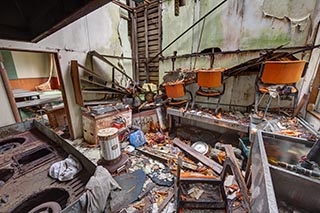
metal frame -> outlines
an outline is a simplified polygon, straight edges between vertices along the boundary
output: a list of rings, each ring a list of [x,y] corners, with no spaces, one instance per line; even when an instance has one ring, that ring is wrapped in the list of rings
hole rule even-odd
[[[216,179],[200,178],[181,178],[180,175],[182,165],[182,161],[180,157],[178,160],[178,166],[176,188],[176,205],[177,211],[175,212],[180,212],[181,208],[185,207],[190,208],[205,209],[203,208],[218,209],[224,209],[227,207],[225,191],[224,192],[223,182],[220,178],[220,177]],[[181,200],[181,194],[182,188],[184,184],[190,184],[192,183],[204,183],[213,185],[219,187],[221,194],[222,200],[214,202],[202,201],[185,201]]]
[[[196,101],[196,96],[200,96],[209,98],[213,98],[218,99],[218,100],[215,110],[215,114],[217,114],[219,110],[221,98],[225,91],[225,90],[224,74],[222,71],[221,76],[221,80],[222,90],[218,92],[221,94],[214,96],[210,96],[202,95],[197,93],[200,89],[201,91],[201,85],[199,88],[195,93],[194,96],[194,100],[193,98],[191,109],[195,108],[194,107],[194,105]]]
[[[169,109],[168,107],[167,111],[167,115],[168,113],[170,119],[171,116],[175,116],[205,123],[212,125],[213,125],[226,128],[229,129],[235,130],[241,132],[248,133],[249,129],[249,125],[240,124],[239,122],[235,121],[227,120],[223,119],[219,119],[212,116],[211,117],[198,115],[197,113],[189,112],[181,112],[177,109]]]
[[[224,146],[227,156],[227,157],[224,163],[223,168],[221,174],[218,178],[214,179],[202,178],[181,178],[180,175],[182,164],[182,159],[178,157],[178,167],[176,185],[176,192],[177,211],[175,212],[180,212],[182,207],[202,209],[208,208],[213,209],[224,209],[227,211],[229,210],[226,196],[224,189],[224,182],[227,175],[232,173],[234,175],[242,194],[244,203],[246,208],[248,212],[251,212],[250,200],[249,199],[247,186],[246,185],[240,169],[236,161],[236,157],[235,156],[231,145],[226,145]],[[223,201],[212,202],[202,201],[185,201],[181,200],[181,185],[189,183],[205,183],[214,185],[220,187],[220,191],[221,195]]]
[[[112,82],[108,82],[112,84],[112,87],[110,87],[106,86],[107,80],[102,76],[96,73],[91,70],[80,64],[75,60],[71,60],[71,73],[76,103],[81,106],[91,105],[93,101],[89,102],[85,102],[83,97],[83,93],[104,94],[117,94],[124,95],[129,94],[129,93],[126,88],[123,87],[116,83],[114,79],[114,69],[112,72]],[[98,88],[92,89],[86,89],[88,90],[82,89],[81,81],[95,86]],[[79,72],[79,68],[81,69],[91,77],[92,77],[92,80],[83,78],[81,78]],[[93,76],[94,77],[99,80],[104,82],[104,84],[100,83],[97,82],[93,80]],[[98,101],[94,103],[100,104],[98,103],[102,104],[106,102],[104,99],[103,101]]]
[[[66,141],[43,124],[35,120],[31,120],[23,122],[14,124],[6,126],[0,128],[0,139],[5,138],[14,134],[19,134],[34,129],[40,132],[48,139],[66,152],[66,153],[71,154],[77,158],[90,175],[94,174],[96,167],[96,165],[87,158],[71,144]],[[81,211],[79,199],[77,199],[67,206],[62,212],[80,212]],[[44,145],[43,148],[49,148],[51,146]],[[53,154],[56,152],[52,153]],[[39,159],[42,160],[44,159]]]
[[[255,113],[258,113],[258,107],[261,102],[266,95],[269,95],[267,104],[263,117],[265,117],[268,110],[270,106],[272,99],[272,97],[269,92],[263,93],[259,91],[259,86],[262,82],[261,78],[264,71],[265,63],[264,61],[261,66],[260,70],[257,76],[255,83],[255,100],[254,109]],[[299,92],[298,88],[296,87],[296,83],[290,84],[296,89],[296,91],[297,92],[288,94],[287,96],[293,96],[294,100],[293,106],[293,110],[294,112],[297,105],[297,104]],[[280,96],[282,96],[278,94],[277,96],[278,100],[278,104],[279,110],[280,112]],[[259,97],[262,93],[262,96],[259,101]],[[276,85],[275,83],[274,85]],[[303,74],[302,75],[303,77]]]
[[[246,177],[247,185],[251,187],[252,197],[251,201],[253,210],[260,212],[278,212],[278,207],[279,201],[284,201],[288,204],[307,212],[319,212],[320,208],[320,201],[318,198],[320,195],[320,181],[317,179],[309,177],[305,175],[299,174],[283,168],[268,163],[268,157],[266,151],[266,140],[273,140],[275,144],[280,141],[288,142],[294,144],[300,144],[308,147],[312,147],[312,142],[297,138],[289,137],[262,131],[258,131],[255,140],[251,146],[250,155],[247,166]],[[262,206],[267,208],[261,209]],[[282,152],[286,152],[286,150],[282,150]],[[281,156],[281,150],[279,150],[280,154]]]

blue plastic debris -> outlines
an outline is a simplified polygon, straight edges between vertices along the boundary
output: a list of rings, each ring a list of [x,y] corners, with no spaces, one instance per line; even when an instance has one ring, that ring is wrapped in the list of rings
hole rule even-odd
[[[146,139],[144,133],[140,130],[139,130],[135,131],[136,132],[130,134],[129,139],[131,145],[135,147],[138,147],[144,145],[146,143]]]

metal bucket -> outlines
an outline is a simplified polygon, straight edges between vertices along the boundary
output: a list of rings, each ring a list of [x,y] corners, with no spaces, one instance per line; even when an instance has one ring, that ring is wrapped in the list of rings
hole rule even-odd
[[[119,141],[118,136],[118,129],[116,128],[111,127],[111,128],[100,129],[97,134],[98,136],[101,149],[101,155],[103,159],[109,161],[117,159],[121,154]]]

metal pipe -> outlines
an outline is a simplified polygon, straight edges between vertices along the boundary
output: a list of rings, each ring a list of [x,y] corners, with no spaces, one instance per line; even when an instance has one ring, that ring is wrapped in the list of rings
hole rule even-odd
[[[320,136],[320,132],[319,134],[314,128],[313,130],[313,126],[312,128],[309,123],[302,118],[301,116],[297,116],[298,119],[301,124],[307,129],[315,135],[319,137]]]
[[[99,53],[95,51],[92,51],[88,53],[89,55],[97,57],[97,58],[113,67],[118,71],[129,79],[133,82],[134,82],[132,78],[126,73],[119,68],[108,60],[103,56],[99,54]]]
[[[2,54],[0,52],[0,74],[5,88],[10,105],[16,122],[20,122],[22,121],[16,104],[13,93],[11,89],[10,83],[8,77],[7,72],[5,69],[3,62]]]
[[[197,57],[208,56],[217,55],[222,54],[220,55],[229,54],[235,54],[252,52],[269,51],[275,50],[277,48],[269,48],[267,49],[254,49],[242,50],[238,50],[224,51],[218,52],[200,53],[195,53],[179,55],[172,55],[170,56],[160,57],[160,60],[168,60],[174,58],[182,58]],[[309,46],[297,46],[295,47],[287,47],[279,49],[281,50],[287,50],[298,49],[302,49],[307,47]]]
[[[224,0],[215,7],[212,9],[197,21],[193,24],[187,29],[182,33],[175,39],[170,43],[163,49],[159,52],[149,61],[147,62],[149,63],[153,61],[155,59],[162,53],[178,40],[190,30],[195,26],[198,24],[213,12],[225,3],[228,0]]]
[[[270,61],[275,60],[282,57],[286,57],[302,52],[309,51],[315,48],[319,48],[320,47],[320,43],[319,45],[311,46],[307,46],[303,49],[288,53],[283,52],[283,54],[281,54],[274,56],[270,58],[266,58],[269,53],[265,54],[264,55],[257,58],[251,59],[252,60],[256,60],[258,61],[251,63],[253,64],[244,65],[246,66],[237,65],[228,69],[225,73],[229,76],[225,79],[227,79],[232,76],[237,75],[245,69],[256,66],[260,65],[265,62],[264,61],[268,60]],[[276,48],[276,50],[279,50],[281,48]],[[240,66],[242,67],[239,67]]]
[[[134,59],[130,57],[118,56],[108,55],[100,54],[103,56],[108,58],[123,59],[132,60]]]
[[[219,105],[225,106],[236,107],[240,107],[245,108],[252,107],[250,105],[248,106],[243,105],[229,104],[220,103]],[[196,101],[196,103],[201,104],[216,105],[217,105],[217,103],[209,102]]]

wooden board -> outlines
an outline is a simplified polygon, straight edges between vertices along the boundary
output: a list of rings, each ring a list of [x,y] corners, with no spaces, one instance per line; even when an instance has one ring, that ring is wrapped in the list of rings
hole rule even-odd
[[[73,85],[74,91],[76,102],[78,105],[83,106],[83,99],[81,91],[80,79],[79,75],[78,66],[78,62],[74,60],[72,60],[71,63],[71,73]]]
[[[173,140],[173,144],[178,147],[182,150],[198,160],[205,165],[209,167],[219,174],[222,172],[222,166],[204,155],[201,154],[191,147],[181,141],[177,138],[176,138]]]
[[[10,85],[12,89],[22,89],[30,91],[34,91],[36,86],[37,86],[43,83],[47,82],[48,78],[46,77],[40,77],[38,78],[25,78],[9,80],[10,81]],[[50,83],[51,89],[60,89],[60,85],[58,80],[57,77],[52,77]]]

